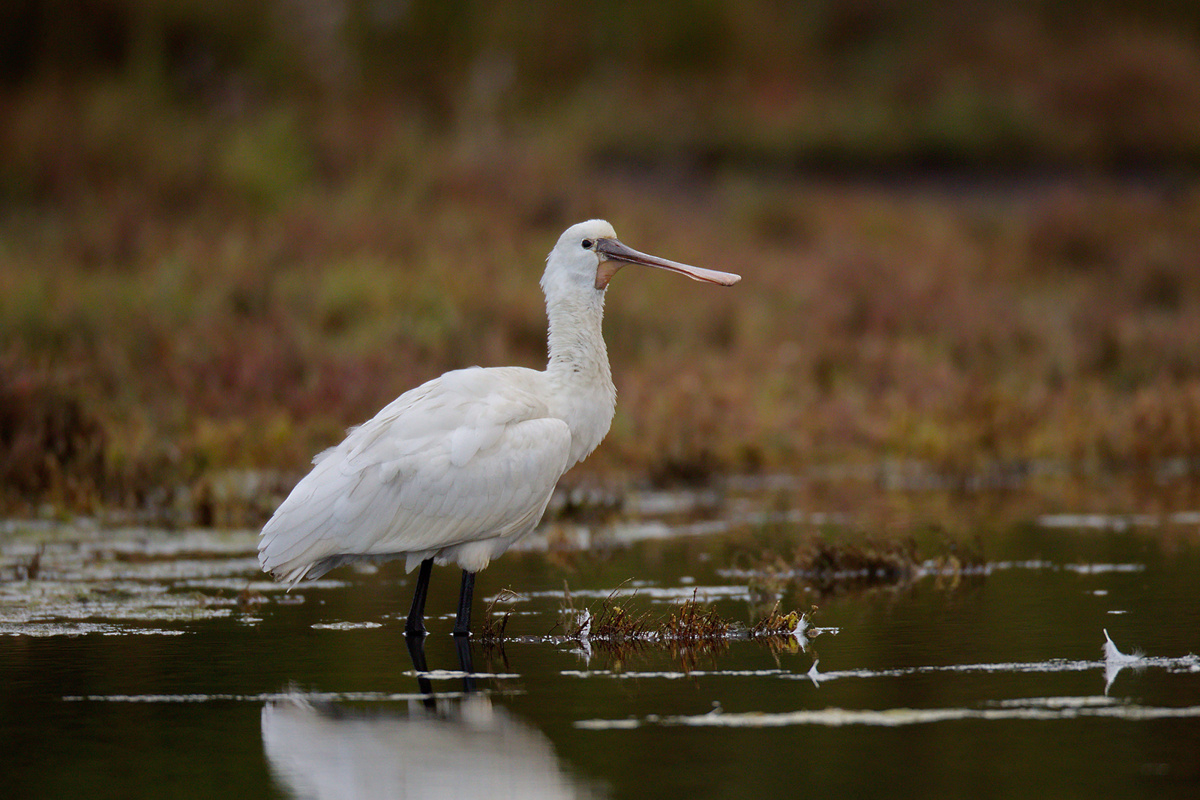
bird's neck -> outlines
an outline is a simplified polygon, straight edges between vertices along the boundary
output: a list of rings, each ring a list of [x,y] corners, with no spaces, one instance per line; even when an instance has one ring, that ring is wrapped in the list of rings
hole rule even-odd
[[[573,440],[572,449],[572,463],[581,460],[597,446],[608,430],[615,410],[616,394],[602,332],[603,292],[581,297],[560,298],[548,304],[549,330],[549,358],[546,373],[553,387],[557,415],[571,427]]]
[[[565,298],[548,304],[549,333],[548,338],[549,359],[547,371],[561,375],[566,380],[574,380],[572,376],[585,380],[593,380],[598,377],[611,378],[606,346],[602,334],[603,294],[598,292],[583,298]]]

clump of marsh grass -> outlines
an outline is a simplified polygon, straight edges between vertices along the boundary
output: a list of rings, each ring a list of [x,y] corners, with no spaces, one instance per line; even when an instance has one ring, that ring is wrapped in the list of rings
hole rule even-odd
[[[795,610],[785,613],[780,613],[780,605],[778,600],[771,611],[756,622],[749,630],[749,637],[754,638],[793,637],[798,638],[804,635],[811,627],[811,618],[818,608],[814,604],[808,612],[801,613]]]
[[[508,589],[504,589],[493,598],[485,609],[484,616],[478,636],[480,643],[486,648],[497,646],[502,646],[505,631],[512,612],[511,608],[499,614],[495,608],[496,604],[502,600],[507,601],[517,597],[516,593]]]
[[[574,608],[569,589],[564,589],[564,627],[567,639],[608,648],[626,649],[647,646],[669,646],[675,648],[709,650],[724,649],[732,638],[744,638],[764,640],[802,636],[809,628],[812,611],[781,613],[778,601],[768,614],[748,628],[742,622],[723,617],[715,606],[704,604],[699,597],[699,590],[694,590],[692,596],[657,618],[645,611],[638,611],[617,603],[612,593],[602,601],[598,610]]]
[[[818,538],[797,547],[789,558],[771,550],[751,560],[747,566],[729,570],[729,574],[746,579],[755,599],[777,598],[786,591],[788,584],[797,582],[807,584],[822,595],[875,589],[907,586],[922,578],[934,576],[940,588],[955,588],[964,576],[978,574],[977,566],[983,561],[976,550],[960,552],[952,543],[945,553],[931,559],[922,556],[915,540],[911,537],[896,540],[834,541]]]
[[[595,612],[587,608],[579,610],[575,609],[569,588],[564,585],[564,598],[563,613],[567,638],[579,641],[599,641],[617,643],[643,642],[651,640],[655,624],[648,612],[635,612],[617,603],[615,591],[602,600],[599,607]]]
[[[665,616],[658,627],[658,632],[661,638],[668,641],[685,644],[717,641],[727,639],[735,627],[733,623],[722,618],[715,608],[702,606],[698,600],[698,591],[693,591],[692,598],[683,602],[678,608]]]
[[[16,563],[13,567],[11,577],[6,577],[2,580],[16,580],[21,581],[26,580],[31,581],[38,580],[42,573],[42,559],[46,546],[42,544],[31,554],[27,561]]]
[[[839,587],[897,585],[911,582],[917,574],[922,562],[919,558],[915,541],[910,539],[884,542],[868,541],[861,544],[831,542],[824,540],[816,540],[802,557],[802,568],[823,592]]]

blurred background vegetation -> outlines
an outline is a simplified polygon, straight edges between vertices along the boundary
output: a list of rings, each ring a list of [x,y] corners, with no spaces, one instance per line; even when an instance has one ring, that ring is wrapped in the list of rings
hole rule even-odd
[[[559,230],[590,215],[609,218],[632,247],[745,275],[738,288],[720,291],[627,271],[613,284],[606,327],[621,401],[611,437],[569,481],[701,482],[729,473],[802,475],[838,503],[837,476],[865,476],[868,487],[1006,487],[1080,475],[1100,504],[1175,504],[1195,494],[1200,432],[1200,4],[1127,0],[925,3],[863,0],[561,4],[404,0],[9,0],[0,7],[0,506],[11,513],[121,508],[207,524],[257,522],[317,452],[408,387],[459,365],[543,364],[545,321],[536,277]],[[1132,500],[1097,476],[1136,475],[1142,487]]]

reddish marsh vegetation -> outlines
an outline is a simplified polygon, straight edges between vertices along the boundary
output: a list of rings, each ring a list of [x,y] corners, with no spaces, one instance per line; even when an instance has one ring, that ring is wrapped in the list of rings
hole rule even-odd
[[[19,16],[5,35],[43,43],[0,62],[0,193],[0,499],[6,509],[160,507],[206,523],[255,522],[310,457],[409,386],[460,365],[542,364],[545,323],[537,281],[546,251],[563,226],[590,216],[607,216],[632,245],[746,277],[734,292],[701,292],[652,277],[612,284],[606,329],[620,400],[610,439],[569,478],[700,482],[726,472],[815,473],[891,464],[882,479],[970,489],[1046,473],[1181,475],[1191,494],[1200,446],[1200,196],[1192,176],[1200,158],[1200,55],[1194,14],[1136,13],[1136,4],[1030,4],[1007,10],[982,2],[957,16],[903,11],[900,3],[833,3],[793,20],[768,3],[710,4],[681,27],[672,13],[625,9],[617,27],[654,34],[625,44],[619,66],[604,54],[612,41],[568,34],[589,19],[534,20],[515,3],[504,20],[464,5],[453,26],[421,4],[393,21],[350,15],[344,37],[296,39],[252,11],[219,19],[181,2],[160,18],[139,19],[140,4],[114,3],[99,29],[131,32],[127,48],[87,50],[90,38],[41,37],[42,15]],[[564,38],[592,43],[580,53],[535,45]],[[316,59],[295,41],[334,48]],[[510,36],[521,25],[547,36]]]
[[[716,471],[795,471],[818,465],[904,459],[959,477],[1042,461],[1152,470],[1200,455],[1200,245],[1200,192],[1173,194],[1111,184],[998,194],[747,183],[736,179],[693,188],[688,198],[594,175],[590,185],[603,200],[568,200],[552,222],[531,226],[521,205],[494,196],[508,181],[479,175],[471,193],[403,220],[385,203],[348,219],[292,208],[229,220],[216,234],[192,219],[147,221],[163,239],[118,264],[84,268],[78,253],[104,244],[53,238],[48,231],[10,228],[0,323],[5,329],[3,442],[15,501],[44,493],[75,503],[90,499],[135,503],[156,484],[194,484],[231,469],[299,470],[309,456],[409,386],[459,365],[538,364],[544,357],[544,319],[537,283],[542,254],[560,223],[610,205],[621,210],[623,237],[651,249],[747,275],[737,292],[704,295],[651,279],[613,286],[606,326],[620,399],[611,437],[580,471],[624,469],[663,481],[705,479]],[[106,231],[114,208],[88,210],[97,231]]]

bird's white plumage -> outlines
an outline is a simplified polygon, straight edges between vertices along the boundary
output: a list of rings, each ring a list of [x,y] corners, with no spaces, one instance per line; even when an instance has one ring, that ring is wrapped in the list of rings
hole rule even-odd
[[[316,577],[344,561],[406,557],[409,569],[427,558],[456,563],[471,574],[479,570],[537,524],[562,473],[593,451],[609,429],[615,408],[615,392],[601,330],[605,286],[621,262],[662,267],[700,280],[730,284],[737,276],[665,261],[620,245],[610,224],[592,219],[566,229],[551,252],[542,281],[549,321],[549,361],[545,371],[514,368],[454,370],[403,394],[366,423],[350,431],[344,442],[314,458],[314,469],[301,480],[264,527],[258,548],[262,568],[288,583]]]
[[[509,713],[485,694],[468,694],[460,698],[438,698],[436,710],[427,710],[420,704],[385,704],[369,709],[335,705],[294,693],[285,698],[266,703],[261,712],[261,732],[264,753],[272,774],[291,797],[321,800],[360,798],[486,798],[490,800],[562,800],[604,796],[561,762],[545,734]]]
[[[342,444],[317,456],[314,470],[297,485],[263,530],[259,556],[264,569],[287,581],[316,576],[339,563],[338,556],[409,556],[410,567],[430,555],[476,572],[538,521],[557,481],[569,465],[570,433],[567,423],[552,417],[537,392],[545,377],[539,372],[517,368],[471,369],[453,371],[401,395],[370,421],[352,430]]]

